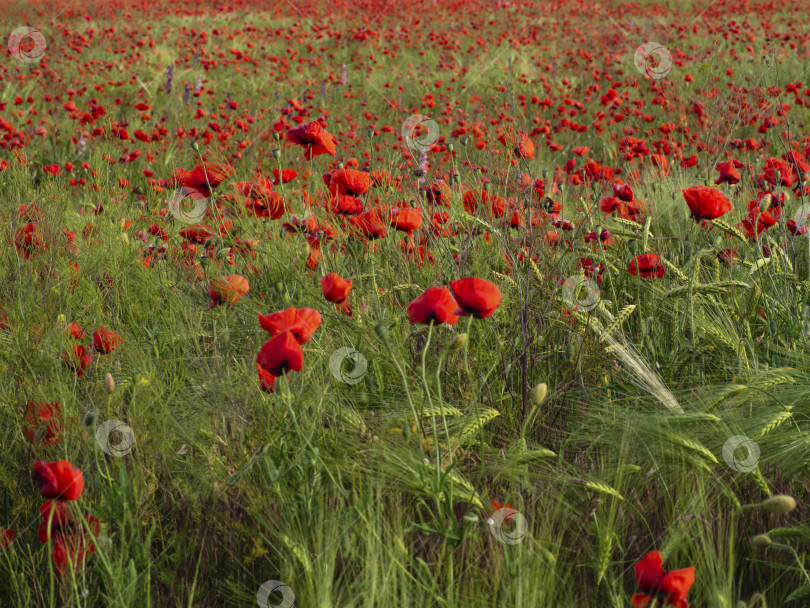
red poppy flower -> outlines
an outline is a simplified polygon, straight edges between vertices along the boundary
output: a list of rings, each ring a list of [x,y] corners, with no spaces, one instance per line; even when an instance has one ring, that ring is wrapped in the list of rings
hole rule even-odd
[[[330,273],[321,278],[321,285],[323,294],[325,299],[336,304],[343,303],[348,297],[352,288],[352,281],[343,279],[336,273]]]
[[[717,164],[717,169],[719,173],[719,177],[713,182],[718,185],[724,183],[735,184],[740,182],[741,176],[734,161],[728,162],[721,162]]]
[[[264,369],[257,363],[256,365],[257,371],[260,381],[260,387],[262,391],[270,393],[274,392],[274,389],[276,381],[276,377],[272,374]]]
[[[613,184],[613,188],[614,196],[620,200],[627,202],[631,202],[634,198],[634,194],[632,188],[627,184],[617,182]]]
[[[53,445],[58,443],[59,435],[61,428],[61,408],[58,402],[47,403],[30,401],[25,416],[25,420],[30,426],[23,429],[23,433],[30,441],[34,442],[38,433],[44,431],[41,438],[41,442],[46,445]]]
[[[399,207],[394,207],[391,212],[389,225],[398,231],[403,231],[410,235],[415,230],[421,228],[423,221],[421,208]]]
[[[419,296],[409,303],[407,310],[410,324],[420,323],[427,324],[436,323],[440,324],[444,323],[455,325],[459,319],[456,313],[459,307],[449,290],[445,287],[430,287]]]
[[[93,337],[93,346],[96,351],[103,354],[108,354],[114,350],[117,346],[123,342],[122,338],[114,332],[106,329],[102,326],[97,328],[94,332]]]
[[[303,363],[303,352],[299,343],[291,330],[285,330],[271,338],[264,344],[257,355],[256,362],[261,369],[275,376],[280,376],[289,370],[301,371]]]
[[[217,187],[234,172],[233,168],[227,165],[209,163],[197,165],[194,169],[189,171],[179,168],[172,171],[169,181],[172,186],[190,188],[198,191],[207,197],[211,195],[211,190]]]
[[[660,278],[664,276],[665,272],[665,268],[660,262],[659,254],[653,253],[645,253],[634,258],[628,265],[628,272],[634,276],[641,276],[645,278],[653,277]]]
[[[70,462],[63,460],[56,462],[49,462],[39,461],[34,463],[34,470],[33,477],[38,486],[43,497],[65,501],[74,501],[81,495],[84,488],[84,480],[82,472],[72,466]]]
[[[24,257],[24,259],[29,259],[31,255],[39,251],[47,249],[43,235],[36,223],[32,222],[24,226],[20,227],[15,231],[14,240],[14,244],[18,254]]]
[[[493,499],[490,503],[495,511],[504,510],[504,522],[509,523],[512,519],[515,513],[515,509],[510,504],[506,503],[501,503]]]
[[[240,275],[235,274],[228,276],[220,276],[211,280],[209,291],[211,302],[209,306],[209,310],[223,301],[234,306],[242,296],[250,291],[248,280]]]
[[[15,531],[12,529],[0,529],[0,549],[4,549],[10,546],[14,539],[16,535]]]
[[[276,312],[269,315],[258,314],[259,321],[262,328],[274,336],[288,329],[302,345],[310,341],[311,337],[321,324],[321,315],[318,311],[308,308],[298,309],[291,307],[285,310]]]
[[[64,361],[66,365],[76,372],[77,377],[82,377],[84,373],[89,366],[92,360],[92,356],[83,345],[73,345],[71,349],[64,354]]]
[[[334,194],[344,195],[358,197],[363,194],[369,189],[371,182],[371,178],[370,173],[347,168],[342,168],[324,176],[324,181],[330,191]]]
[[[333,138],[317,121],[305,124],[293,129],[288,130],[286,133],[288,140],[304,147],[304,155],[305,159],[310,160],[315,156],[327,154],[335,157],[336,147]]]
[[[653,600],[657,600],[659,604],[675,606],[677,608],[688,608],[689,604],[685,598],[694,582],[694,567],[685,568],[668,572],[662,568],[662,557],[660,551],[651,551],[635,564],[635,574],[637,585],[644,593],[637,593],[632,596],[631,603],[634,608],[642,608],[648,606]]]
[[[450,281],[450,287],[459,307],[454,313],[461,316],[472,315],[477,318],[486,318],[494,313],[501,303],[501,293],[498,287],[492,283],[483,279],[473,277]]]
[[[349,221],[352,235],[358,238],[372,240],[383,238],[387,235],[387,230],[383,222],[377,209],[375,208],[364,212],[356,216],[351,217]]]
[[[212,237],[215,233],[211,227],[203,224],[201,225],[197,225],[182,229],[179,233],[182,238],[191,243],[196,244],[202,244]]]
[[[696,221],[701,220],[711,220],[719,218],[730,211],[732,207],[731,203],[727,197],[721,192],[714,188],[703,186],[693,186],[682,191],[692,216]]]
[[[66,330],[73,340],[81,341],[85,336],[85,332],[83,328],[78,324],[73,322],[66,325]]]

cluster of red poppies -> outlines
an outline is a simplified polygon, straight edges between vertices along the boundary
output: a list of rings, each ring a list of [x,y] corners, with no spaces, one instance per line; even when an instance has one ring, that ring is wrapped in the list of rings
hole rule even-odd
[[[63,359],[65,365],[74,371],[78,377],[82,377],[92,362],[92,353],[83,344],[73,344],[68,352],[64,352]],[[115,332],[100,326],[93,331],[92,349],[98,354],[109,354],[123,343],[123,339]],[[85,330],[77,323],[70,323],[65,327],[69,337],[78,342],[85,338]]]

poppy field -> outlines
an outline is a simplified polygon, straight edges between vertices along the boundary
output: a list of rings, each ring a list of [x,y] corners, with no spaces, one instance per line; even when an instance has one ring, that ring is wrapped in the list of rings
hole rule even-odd
[[[810,4],[776,0],[642,2],[430,0],[201,0],[197,2],[33,0],[3,6],[4,52],[0,77],[0,605],[18,607],[348,607],[435,606],[757,608],[810,606]]]

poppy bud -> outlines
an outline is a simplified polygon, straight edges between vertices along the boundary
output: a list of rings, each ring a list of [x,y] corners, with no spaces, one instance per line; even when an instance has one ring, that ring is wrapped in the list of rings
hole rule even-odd
[[[760,213],[764,213],[770,208],[772,199],[770,194],[766,194],[761,200],[759,205],[759,209]]]
[[[454,151],[454,146],[452,142],[447,144],[447,151],[451,153],[455,152]]]
[[[795,509],[797,505],[796,501],[793,497],[786,495],[777,495],[762,502],[760,506],[767,511],[774,514],[785,514]]]
[[[374,129],[372,128],[368,128],[367,131],[367,136],[370,140],[373,137],[374,133]]]
[[[285,289],[284,283],[281,281],[277,281],[274,283],[274,287],[279,294],[283,293]]]
[[[546,383],[540,383],[533,387],[531,394],[531,401],[534,406],[539,406],[545,399],[547,395],[548,389]]]
[[[280,149],[277,148],[272,150],[272,155],[274,159],[279,159],[281,155],[281,153]]]
[[[115,387],[115,382],[113,376],[109,373],[107,373],[104,380],[106,389],[107,389],[108,393],[113,394]]]
[[[464,136],[459,140],[462,145],[465,146],[469,143],[469,138],[466,136]]]
[[[91,427],[95,424],[96,420],[96,411],[92,410],[85,415],[83,422],[86,427]]]
[[[273,136],[276,141],[280,141],[281,137],[281,136],[280,132],[276,131],[274,131]]]
[[[190,146],[195,152],[199,152],[199,148],[200,149],[198,144],[196,141],[192,141],[190,145]]]
[[[336,167],[339,171],[340,170],[344,168],[344,164],[342,162],[338,162],[336,165]]]
[[[386,327],[382,324],[377,324],[374,328],[375,332],[380,339],[387,341],[388,339],[388,331]]]
[[[464,347],[468,340],[468,335],[465,333],[456,336],[453,340],[449,345],[448,348],[453,351],[458,350]]]
[[[134,189],[134,193],[138,195],[142,196],[146,193],[140,185],[137,185]]]
[[[719,247],[722,243],[724,238],[720,235],[718,235],[714,237],[713,242],[714,246]]]
[[[766,548],[772,544],[773,544],[772,539],[766,534],[758,534],[753,537],[752,542],[753,545],[758,548]]]
[[[482,189],[488,192],[489,192],[490,188],[491,188],[490,183],[491,182],[485,182],[482,187]]]
[[[628,249],[632,255],[635,255],[638,249],[638,242],[635,240],[631,240],[627,243]]]
[[[66,318],[64,314],[59,314],[57,318],[57,322],[58,324],[63,326],[66,325]]]

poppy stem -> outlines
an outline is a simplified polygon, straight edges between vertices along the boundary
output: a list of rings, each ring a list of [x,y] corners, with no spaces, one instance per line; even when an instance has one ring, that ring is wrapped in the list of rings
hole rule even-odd
[[[428,334],[425,346],[422,352],[422,378],[426,396],[430,410],[437,459],[437,481],[440,482],[441,472],[441,456],[438,438],[438,431],[435,418],[435,411],[433,411],[433,404],[427,379],[426,366],[426,357],[430,344],[432,335],[433,321],[428,324]]]

